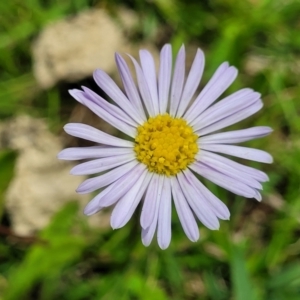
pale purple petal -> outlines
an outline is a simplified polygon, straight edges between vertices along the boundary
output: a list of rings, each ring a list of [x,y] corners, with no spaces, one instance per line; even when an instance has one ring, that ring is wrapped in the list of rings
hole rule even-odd
[[[138,63],[132,56],[128,55],[131,59],[134,65],[136,72],[138,85],[140,93],[142,97],[143,102],[148,113],[152,117],[156,115],[155,110],[154,103],[152,99],[152,95],[151,95],[149,87],[144,74],[143,71]]]
[[[260,191],[255,190],[257,191],[255,191],[256,193],[254,197],[256,200],[260,202],[262,199],[262,195],[258,192]]]
[[[212,152],[207,151],[201,148],[201,152],[205,152],[205,155],[212,158],[216,161],[218,161],[233,168],[239,172],[245,173],[246,176],[249,176],[255,179],[260,182],[265,182],[269,180],[268,176],[263,172],[254,168],[238,163],[232,160],[225,157]]]
[[[121,178],[118,182],[118,184],[115,184],[116,182],[110,185],[107,189],[109,189],[109,192],[105,193],[105,194],[101,199],[101,206],[107,207],[115,203],[114,200],[115,195],[114,197],[115,192],[117,195],[119,187],[121,189],[125,188],[126,193],[127,193],[142,175],[143,172],[147,171],[147,170],[146,166],[142,164],[138,164],[137,166]],[[114,186],[111,188],[109,187]]]
[[[258,111],[263,107],[263,104],[261,100],[258,100],[249,106],[218,121],[195,132],[200,136],[205,135],[218,130],[221,129],[225,128],[238,122],[252,115]]]
[[[195,93],[199,85],[203,73],[205,61],[204,53],[199,49],[197,49],[197,52],[187,79],[181,98],[177,112],[176,116],[181,118]]]
[[[100,206],[98,199],[94,199],[97,197],[93,198],[85,207],[84,210],[84,214],[88,216],[90,216],[98,212],[104,208]],[[99,196],[98,194],[97,196]]]
[[[207,144],[224,144],[239,143],[263,137],[269,134],[273,131],[270,127],[264,126],[256,126],[258,127],[254,127],[246,129],[239,130],[220,133],[218,133],[202,137],[201,136],[198,140],[200,145]]]
[[[146,166],[142,164],[138,164],[137,166],[132,169],[126,174],[116,181],[110,185],[91,200],[85,208],[84,213],[87,215],[91,215],[95,213],[104,207],[107,207],[117,202],[121,197],[127,193],[146,169]]]
[[[98,116],[110,124],[114,127],[123,132],[131,137],[135,137],[136,133],[136,127],[127,124],[127,123],[111,114],[104,109],[107,107],[104,108],[89,99],[87,94],[85,92],[81,92],[81,95],[80,95],[83,106],[84,105],[87,107]]]
[[[227,111],[232,109],[238,107],[237,111],[240,110],[240,106],[248,103],[249,99],[247,98],[245,101],[245,97],[248,97],[251,95],[250,100],[253,98],[252,94],[256,93],[256,92],[249,88],[246,88],[239,90],[222,99],[216,103],[212,105],[200,114],[199,115],[191,124],[195,124],[196,123],[198,119],[213,118],[217,116],[217,115],[220,111],[226,113],[227,113]],[[231,105],[234,104],[233,106]]]
[[[108,170],[126,163],[136,159],[134,153],[129,153],[131,154],[126,154],[122,155],[103,158],[97,159],[79,164],[71,169],[70,174],[75,175],[87,175],[99,173]]]
[[[226,89],[230,86],[235,79],[237,75],[237,70],[234,66],[229,67],[228,63],[226,62],[221,64],[211,79],[198,96],[195,101],[187,111],[184,116],[184,117],[189,123],[193,122],[196,117],[198,116],[216,100],[221,96]]]
[[[82,194],[89,193],[106,186],[114,182],[120,178],[134,168],[139,162],[135,160],[114,169],[102,175],[92,178],[90,178],[81,183],[77,189],[77,193]]]
[[[169,246],[171,239],[171,211],[172,207],[171,196],[171,183],[169,178],[165,177],[163,185],[161,200],[159,206],[158,221],[157,236],[158,244],[161,249],[165,249]]]
[[[71,96],[80,103],[82,104],[83,103],[82,98],[82,91],[77,89],[69,89],[68,91]]]
[[[193,163],[190,167],[193,171],[213,182],[218,185],[238,195],[243,196],[247,198],[251,198],[255,196],[255,190],[245,184],[238,181],[220,172],[213,169],[202,163]]]
[[[223,119],[236,113],[243,109],[247,108],[260,99],[260,94],[249,89],[243,89],[223,99],[210,107],[196,118],[191,124],[196,131],[211,124]]]
[[[120,55],[116,53],[115,56],[116,62],[124,87],[124,88],[129,99],[132,103],[134,107],[138,110],[139,114],[143,117],[144,121],[146,118],[142,104],[140,97],[133,79],[129,69],[125,61]]]
[[[175,64],[173,77],[172,82],[170,98],[170,115],[175,117],[179,102],[181,98],[182,92],[185,76],[185,49],[184,45],[182,45],[177,55]]]
[[[262,150],[251,148],[232,145],[231,145],[206,144],[208,145],[201,145],[202,149],[210,151],[215,152],[226,154],[250,160],[266,163],[270,163],[274,162],[272,156],[268,153]]]
[[[133,127],[129,125],[123,121],[111,115],[101,108],[101,107],[90,101],[85,101],[82,103],[98,116],[105,121],[122,132],[133,138],[135,137],[137,132],[136,127]]]
[[[59,153],[57,157],[62,160],[78,160],[89,159],[93,158],[110,157],[116,155],[128,154],[133,153],[133,149],[131,148],[110,147],[106,146],[93,146],[89,147],[77,147],[67,148],[63,150]]]
[[[151,97],[153,102],[154,110],[155,115],[159,114],[158,93],[155,65],[154,60],[150,52],[146,50],[139,50],[141,66],[146,80],[146,81],[150,91]]]
[[[200,221],[208,228],[212,230],[219,229],[219,223],[218,219],[213,211],[210,206],[205,199],[202,194],[197,191],[187,177],[185,177],[183,173],[179,173],[177,176],[178,181],[185,196],[189,205]]]
[[[171,46],[170,44],[166,44],[162,49],[160,55],[160,66],[158,80],[159,103],[159,110],[160,114],[162,114],[166,113],[167,108],[168,104],[170,85],[171,81],[172,63],[172,51]]]
[[[118,202],[115,207],[112,213],[111,218],[111,227],[114,229],[123,227],[129,221],[133,214],[143,195],[148,185],[151,178],[151,174],[146,169],[132,187]]]
[[[144,246],[149,246],[152,240],[157,226],[158,216],[159,204],[157,200],[155,203],[155,213],[154,218],[150,226],[146,229],[142,228],[141,236],[142,242]]]
[[[135,121],[116,105],[110,103],[106,100],[88,88],[83,86],[82,87],[87,97],[96,104],[97,104],[107,111],[109,113],[115,117],[134,127],[137,127],[138,123]]]
[[[173,176],[173,177],[170,178],[171,182],[172,193],[177,213],[184,231],[187,236],[190,240],[194,242],[198,240],[199,238],[199,232],[198,227],[193,214],[187,202],[177,181],[177,178]]]
[[[126,147],[133,148],[134,144],[132,142],[115,137],[101,131],[88,125],[79,123],[69,123],[64,126],[64,131],[70,135],[80,138],[91,141],[101,144],[119,147]]]
[[[103,91],[118,105],[132,118],[137,122],[137,123],[142,125],[144,122],[143,117],[139,115],[138,110],[133,106],[129,100],[110,77],[108,74],[106,74],[103,70],[97,69],[94,73],[94,80]]]
[[[210,153],[204,150],[203,150],[196,156],[196,160],[215,170],[228,176],[253,188],[258,189],[262,189],[262,185],[255,179],[246,173],[238,170],[217,159],[216,160],[213,156],[209,155]],[[197,161],[195,164],[197,165]],[[201,165],[198,166],[201,167]]]
[[[155,206],[154,207],[154,216],[152,221],[148,228],[144,229],[142,226],[142,234],[141,232],[142,238],[142,243],[146,246],[148,246],[151,242],[153,238],[157,226],[158,220],[158,216],[160,204],[162,193],[162,189],[164,178],[165,177],[160,176],[159,181],[158,187],[157,191],[156,196],[153,200]]]
[[[148,186],[143,205],[140,219],[141,227],[145,229],[149,227],[153,220],[155,213],[156,201],[153,199],[156,199],[160,180],[159,181],[160,177],[159,175],[154,173],[152,178]]]
[[[194,188],[198,190],[199,193],[203,195],[204,198],[210,206],[211,208],[219,219],[228,220],[230,217],[230,213],[226,205],[219,199],[209,190],[203,185],[189,169],[187,169],[183,171],[183,172],[188,181],[193,184]]]
[[[136,122],[121,109],[117,106],[108,102],[108,101],[103,98],[88,88],[83,86],[82,87],[86,97],[104,109],[109,113],[115,117],[121,120],[134,127],[135,127],[139,124]],[[70,95],[71,95],[79,102],[83,104],[82,97],[82,92],[81,90],[73,89],[74,90],[69,90]]]

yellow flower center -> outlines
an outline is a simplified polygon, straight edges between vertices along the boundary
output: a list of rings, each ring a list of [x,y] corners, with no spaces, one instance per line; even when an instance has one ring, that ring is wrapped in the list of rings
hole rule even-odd
[[[134,149],[138,160],[146,165],[151,172],[155,172],[159,174],[165,174],[168,176],[174,175],[183,170],[191,163],[193,162],[198,150],[197,142],[198,136],[193,131],[193,130],[182,118],[174,118],[167,114],[149,118],[145,123],[137,128],[138,133],[135,139],[135,145]]]

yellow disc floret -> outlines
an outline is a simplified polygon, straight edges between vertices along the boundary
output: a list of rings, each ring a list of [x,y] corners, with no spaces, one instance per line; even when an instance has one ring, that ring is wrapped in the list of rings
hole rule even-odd
[[[168,176],[174,175],[183,170],[191,163],[193,162],[198,150],[197,142],[198,137],[184,119],[178,118],[174,118],[167,114],[149,118],[147,122],[137,128],[138,133],[135,139],[135,145],[134,149],[138,160],[146,165],[151,172],[155,172],[159,174],[165,174]]]

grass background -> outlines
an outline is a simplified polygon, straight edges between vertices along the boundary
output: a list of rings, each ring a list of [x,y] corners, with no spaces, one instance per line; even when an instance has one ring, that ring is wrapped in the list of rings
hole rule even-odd
[[[300,2],[296,0],[218,0],[214,1],[184,0],[109,0],[102,1],[58,0],[0,1],[0,116],[2,120],[23,113],[46,119],[52,131],[59,135],[62,126],[67,120],[61,113],[63,107],[73,105],[64,101],[58,87],[42,92],[38,91],[32,72],[31,44],[42,28],[50,22],[75,14],[91,7],[103,7],[112,12],[122,5],[134,10],[140,19],[140,26],[135,37],[153,41],[154,46],[160,47],[164,42],[171,42],[176,50],[183,43],[196,45],[204,49],[207,59],[204,81],[206,82],[219,63],[228,61],[240,70],[240,74],[231,91],[248,86],[262,93],[265,106],[262,111],[242,124],[243,126],[270,125],[275,132],[269,137],[248,144],[267,150],[274,156],[274,163],[270,165],[254,164],[269,174],[271,180],[264,185],[264,201],[260,203],[233,195],[208,183],[209,188],[229,206],[232,215],[230,221],[222,223],[219,231],[210,231],[200,225],[201,239],[196,243],[189,242],[181,230],[177,216],[173,217],[173,235],[171,245],[166,251],[160,250],[155,242],[147,249],[141,244],[138,217],[134,218],[121,230],[92,229],[87,225],[85,217],[78,217],[78,203],[69,203],[53,217],[51,224],[40,233],[36,241],[29,243],[11,242],[6,233],[0,236],[0,299],[40,299],[44,300],[57,299],[79,300],[84,299],[173,299],[298,300],[300,296],[300,246],[299,231],[300,209],[300,99],[300,33]],[[13,175],[13,168],[16,155],[8,150],[0,152],[0,201],[1,223],[9,227],[9,222],[3,213],[3,202],[5,191]],[[264,62],[256,72],[249,72],[249,57],[260,57]],[[284,204],[277,208],[271,203],[274,197],[281,199]],[[165,29],[158,41],[152,38],[161,28]]]

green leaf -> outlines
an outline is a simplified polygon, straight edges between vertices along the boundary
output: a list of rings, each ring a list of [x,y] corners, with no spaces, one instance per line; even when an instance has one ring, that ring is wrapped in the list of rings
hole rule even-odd
[[[7,150],[9,151],[4,151],[0,152],[0,204],[0,219],[3,212],[4,202],[4,197],[6,190],[9,185],[10,182],[13,177],[14,173],[14,169],[15,163],[17,157],[17,153],[13,151]]]
[[[300,280],[300,263],[295,263],[297,264],[292,264],[284,268],[278,273],[272,276],[269,280],[267,284],[270,288],[274,289],[278,289],[285,288],[292,285],[298,281],[298,287],[300,283],[299,278]]]
[[[254,294],[253,290],[253,286],[250,280],[243,251],[239,246],[233,244],[232,246],[230,262],[231,268],[231,275],[233,287],[234,300],[257,300]]]
[[[4,299],[6,300],[23,299],[30,289],[34,288],[34,285],[48,278],[59,277],[64,269],[73,262],[78,259],[84,247],[84,237],[73,234],[72,230],[75,224],[78,211],[78,204],[73,202],[67,204],[62,210],[55,215],[51,223],[40,235],[41,239],[34,245],[29,250],[21,264],[14,268],[12,270],[10,274],[10,286]]]

